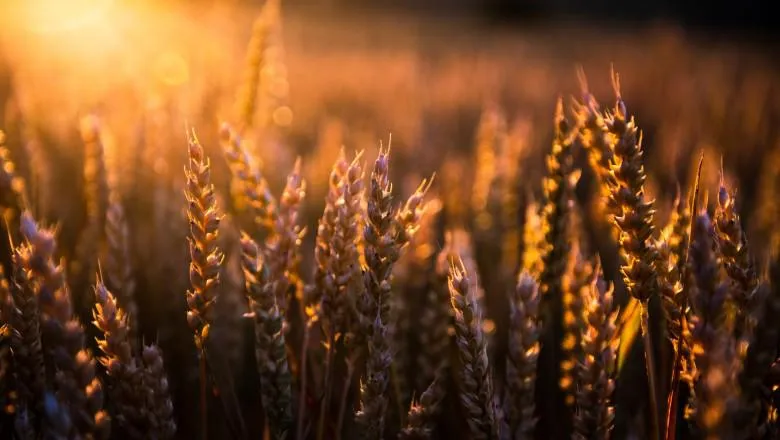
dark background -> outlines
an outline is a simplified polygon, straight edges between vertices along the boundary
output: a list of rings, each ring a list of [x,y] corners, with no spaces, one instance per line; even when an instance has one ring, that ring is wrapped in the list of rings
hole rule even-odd
[[[587,22],[609,26],[632,26],[659,22],[681,25],[687,29],[760,36],[780,36],[780,28],[771,0],[737,0],[733,1],[717,0],[556,0],[286,0],[286,6],[293,7],[302,5],[351,9],[370,9],[407,10],[444,17],[451,15],[467,15],[476,18],[509,25],[528,24],[541,24],[552,21],[563,21]]]

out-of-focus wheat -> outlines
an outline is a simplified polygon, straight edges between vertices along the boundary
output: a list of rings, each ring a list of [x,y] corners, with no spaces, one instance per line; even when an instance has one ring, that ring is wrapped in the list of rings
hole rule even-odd
[[[563,337],[564,295],[563,281],[571,246],[569,239],[573,193],[578,177],[572,153],[573,140],[563,110],[562,100],[558,99],[554,117],[555,133],[551,151],[547,157],[547,176],[543,179],[544,201],[541,214],[541,230],[544,238],[538,241],[541,247],[541,271],[539,275],[541,301],[540,310],[543,327],[539,365],[539,379],[541,386],[537,388],[537,394],[541,397],[540,417],[541,425],[547,430],[546,435],[555,437],[566,436],[571,427],[570,408],[566,405],[564,392],[561,388],[560,366],[563,359],[561,342]],[[561,418],[555,420],[548,418],[557,413]],[[549,390],[540,394],[540,389]]]

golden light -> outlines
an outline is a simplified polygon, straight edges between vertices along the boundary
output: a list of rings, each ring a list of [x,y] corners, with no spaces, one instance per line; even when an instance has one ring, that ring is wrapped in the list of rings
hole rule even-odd
[[[281,127],[289,127],[292,123],[293,117],[293,113],[289,106],[283,106],[274,110],[272,117],[275,124]]]
[[[492,334],[495,332],[496,328],[495,322],[493,320],[485,318],[482,322],[482,329],[485,334]]]
[[[24,26],[29,30],[38,33],[57,33],[73,31],[86,27],[94,26],[106,21],[115,0],[12,0],[9,6],[16,17],[20,17]]]
[[[156,77],[165,84],[171,86],[175,86],[183,84],[187,82],[189,78],[189,68],[187,63],[181,54],[170,51],[161,53],[156,59],[154,64]]]

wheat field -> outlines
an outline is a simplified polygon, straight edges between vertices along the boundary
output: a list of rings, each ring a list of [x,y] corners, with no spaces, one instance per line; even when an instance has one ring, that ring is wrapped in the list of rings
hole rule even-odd
[[[570,23],[508,30],[464,18],[445,20],[392,13],[330,12],[268,0],[259,8],[236,2],[77,1],[69,5],[44,0],[0,7],[0,210],[0,349],[0,438],[17,439],[650,439],[771,439],[780,437],[780,210],[780,70],[768,46],[742,41],[714,41],[671,26],[597,29]]]

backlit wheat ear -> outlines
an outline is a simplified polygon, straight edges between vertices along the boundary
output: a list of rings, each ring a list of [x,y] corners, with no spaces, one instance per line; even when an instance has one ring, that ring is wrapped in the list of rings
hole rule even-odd
[[[525,211],[525,220],[523,232],[523,251],[521,264],[523,270],[533,277],[539,277],[544,269],[544,264],[542,257],[545,250],[545,246],[540,207],[538,203],[532,200],[527,205]]]
[[[577,407],[575,415],[575,437],[581,439],[605,439],[610,437],[614,421],[614,406],[613,393],[615,388],[616,364],[619,340],[616,325],[618,313],[613,306],[613,291],[611,286],[607,287],[597,269],[589,286],[583,286],[582,291],[585,311],[586,327],[582,336],[583,361],[577,368],[579,386],[576,399]]]
[[[653,221],[654,209],[654,202],[646,199],[644,188],[646,177],[643,164],[643,153],[641,145],[641,138],[633,118],[629,119],[624,102],[619,97],[614,111],[605,118],[604,125],[610,136],[610,144],[614,154],[610,165],[608,183],[611,190],[610,199],[618,213],[613,221],[620,232],[620,242],[625,262],[622,269],[625,281],[632,295],[645,303],[653,294],[657,275],[652,263],[658,260],[650,241],[654,231]]]
[[[203,149],[193,131],[188,137],[188,164],[185,172],[187,183],[185,194],[188,204],[188,216],[190,227],[189,247],[191,259],[189,273],[191,288],[187,293],[187,301],[188,307],[187,320],[194,333],[196,346],[199,351],[203,351],[209,334],[209,329],[213,319],[213,304],[216,298],[217,286],[220,280],[220,272],[223,259],[223,255],[217,244],[219,225],[222,216],[216,204],[216,197],[211,179],[211,170],[209,158],[205,157]]]
[[[145,401],[148,409],[149,431],[145,434],[152,438],[163,440],[175,438],[177,427],[173,415],[173,405],[161,349],[153,344],[143,347],[141,357],[143,364],[143,387],[146,396]]]
[[[705,438],[719,438],[724,434],[727,421],[724,417],[726,410],[726,400],[733,392],[733,360],[735,353],[734,342],[728,334],[724,325],[725,314],[723,307],[728,294],[728,286],[722,282],[721,265],[719,258],[714,249],[714,228],[708,215],[704,213],[697,216],[694,225],[691,248],[692,274],[696,282],[696,286],[693,303],[696,314],[692,330],[694,359],[698,375],[695,383],[696,399],[695,403],[696,419]]]
[[[735,197],[730,193],[724,182],[721,181],[714,220],[714,226],[717,233],[717,243],[721,253],[723,266],[730,280],[731,287],[729,298],[729,302],[733,310],[734,321],[732,325],[734,331],[734,335],[741,344],[746,344],[756,323],[756,318],[754,314],[758,277],[752,257],[749,252],[746,235],[742,228],[740,217],[736,210]]]
[[[583,361],[583,350],[582,343],[583,333],[586,329],[584,309],[587,298],[584,293],[589,287],[593,279],[593,266],[581,253],[577,239],[573,233],[571,236],[572,248],[568,259],[566,272],[563,279],[563,336],[561,344],[563,358],[560,365],[560,377],[559,386],[565,394],[565,404],[574,409],[577,387],[577,368]]]
[[[668,335],[673,344],[676,344],[682,335],[685,351],[689,350],[689,341],[685,338],[681,323],[682,314],[687,314],[689,308],[687,299],[683,291],[683,283],[681,270],[684,266],[683,261],[687,252],[687,239],[690,222],[690,210],[687,203],[681,200],[678,193],[668,221],[660,234],[660,239],[654,244],[658,254],[658,268],[659,276],[665,279],[669,288],[662,297],[664,310],[666,315]]]
[[[112,289],[120,306],[127,314],[127,318],[130,323],[131,343],[135,345],[137,330],[135,328],[138,316],[138,308],[135,296],[135,289],[136,285],[131,261],[130,248],[130,234],[123,206],[115,194],[111,197],[106,214],[105,230],[106,242],[105,254],[103,267],[106,278],[106,284]]]
[[[363,174],[361,162],[362,154],[358,154],[352,162],[348,162],[341,156],[334,166],[331,175],[331,189],[326,200],[325,211],[320,221],[315,256],[317,263],[315,278],[318,294],[322,295],[323,323],[332,322],[333,328],[338,332],[344,334],[353,330],[351,303],[355,303],[362,293],[363,286],[358,247],[360,225],[362,216],[360,206],[363,195]]]
[[[394,235],[394,211],[392,203],[392,186],[389,176],[389,151],[380,147],[379,153],[372,170],[367,200],[366,224],[363,234],[365,242],[364,254],[367,266],[364,275],[367,296],[361,299],[361,315],[362,325],[367,334],[368,348],[365,378],[361,383],[360,394],[361,405],[355,419],[362,426],[364,438],[381,438],[383,434],[388,401],[389,370],[392,357],[388,341],[388,333],[390,298],[390,284],[393,265],[400,255]]]
[[[279,203],[278,214],[274,217],[273,234],[266,242],[266,252],[268,266],[275,297],[283,317],[293,297],[303,293],[296,290],[291,291],[291,287],[297,289],[300,279],[298,268],[300,261],[300,245],[306,230],[300,225],[300,214],[306,193],[306,184],[301,175],[301,161],[299,157],[289,175]],[[302,300],[302,295],[297,299]]]
[[[541,300],[540,309],[540,317],[543,323],[543,330],[539,363],[539,389],[547,390],[550,394],[540,394],[539,409],[541,423],[547,431],[546,435],[554,437],[568,436],[570,429],[570,409],[565,402],[565,396],[560,387],[560,366],[563,359],[562,347],[563,299],[564,292],[563,279],[570,251],[569,234],[571,215],[573,191],[577,178],[572,155],[572,137],[569,131],[569,125],[564,115],[562,102],[559,98],[554,115],[555,133],[551,151],[546,158],[547,174],[543,181],[544,199],[541,215],[541,230],[544,238],[539,241],[541,259],[539,279]],[[548,419],[553,414],[558,414],[558,419]]]
[[[58,372],[54,379],[57,401],[70,412],[69,423],[49,423],[45,426],[52,435],[65,435],[92,436],[96,438],[107,438],[110,433],[110,419],[103,409],[103,387],[95,372],[95,362],[90,353],[85,349],[84,330],[81,325],[74,317],[63,267],[54,263],[56,244],[53,232],[40,228],[28,212],[21,217],[21,231],[27,243],[19,250],[17,262],[34,281],[43,319],[42,334],[47,353]]]
[[[132,334],[127,314],[118,304],[116,299],[99,278],[95,290],[95,307],[93,311],[94,323],[103,336],[97,340],[98,346],[103,355],[99,360],[108,373],[108,388],[114,410],[116,414],[114,418],[114,435],[125,435],[131,438],[141,438],[148,434],[150,428],[143,373],[143,366],[133,350]]]
[[[255,323],[255,352],[261,383],[261,395],[268,422],[271,427],[271,433],[274,439],[285,439],[291,434],[293,421],[292,398],[292,378],[288,364],[283,327],[284,320],[277,302],[275,285],[269,268],[262,263],[258,246],[244,233],[241,238],[242,254],[242,265],[246,286],[246,292]]]
[[[393,356],[387,339],[390,319],[392,270],[403,249],[413,237],[418,227],[424,209],[423,200],[427,187],[426,181],[412,195],[401,209],[394,208],[392,201],[392,184],[389,177],[389,151],[380,147],[371,175],[367,204],[366,223],[363,235],[365,241],[364,254],[367,267],[364,276],[367,298],[361,301],[362,324],[372,323],[364,329],[368,334],[368,355],[366,367],[366,379],[361,387],[361,409],[357,415],[357,420],[363,426],[367,439],[380,436],[384,429],[384,416],[387,406],[387,395],[389,380],[389,367]]]
[[[36,287],[30,273],[22,266],[19,252],[25,252],[26,247],[19,247],[14,250],[14,271],[13,284],[9,286],[13,297],[10,304],[6,304],[5,307],[14,306],[11,310],[10,322],[12,327],[11,342],[17,367],[16,372],[18,379],[18,388],[20,403],[25,406],[32,425],[43,416],[43,401],[46,384],[45,379],[44,357],[41,339],[40,317]]]
[[[610,166],[614,154],[609,141],[609,136],[603,114],[596,99],[588,89],[584,72],[580,67],[578,74],[581,88],[582,102],[575,102],[574,107],[577,123],[579,141],[586,150],[589,164],[596,174],[598,180],[597,191],[599,210],[608,216],[613,216],[619,214],[618,208],[609,197],[610,191],[608,183]]]
[[[518,278],[516,286],[511,295],[509,303],[510,311],[509,337],[506,373],[506,385],[504,409],[507,416],[511,439],[520,440],[533,438],[533,433],[536,426],[535,388],[537,365],[540,346],[539,342],[541,330],[539,323],[539,301],[538,282],[526,272],[522,272]]]
[[[620,94],[619,77],[613,71],[613,84],[617,98],[615,109],[604,118],[604,127],[609,135],[609,143],[613,152],[607,183],[610,190],[610,207],[616,211],[613,221],[619,233],[622,262],[621,269],[624,281],[630,294],[641,303],[641,329],[645,350],[652,414],[651,431],[654,438],[660,438],[661,424],[658,412],[660,387],[656,367],[654,352],[657,341],[662,340],[651,333],[648,303],[651,297],[659,294],[658,287],[663,280],[657,272],[658,253],[652,242],[654,231],[654,202],[646,198],[644,184],[647,177],[644,169],[641,136],[633,118],[628,115],[625,104]],[[663,286],[660,290],[667,291],[669,286]]]
[[[441,410],[441,405],[446,393],[445,382],[447,375],[447,368],[442,368],[436,375],[434,380],[421,395],[418,401],[412,403],[407,416],[407,425],[399,434],[399,439],[406,440],[425,440],[433,438],[435,419],[438,414]]]
[[[260,238],[268,237],[274,233],[274,228],[278,221],[278,212],[277,201],[272,194],[259,166],[247,150],[242,138],[229,124],[223,123],[220,129],[220,142],[232,175],[232,183],[240,195],[233,201],[236,206],[246,206],[250,212],[253,220],[259,229]]]
[[[482,328],[482,312],[476,297],[475,287],[471,281],[462,260],[452,262],[450,269],[449,282],[451,302],[455,317],[455,338],[460,362],[459,373],[461,388],[459,393],[461,405],[465,411],[472,439],[498,439],[498,426],[493,399],[493,386],[487,352],[487,343]]]
[[[244,69],[244,77],[237,97],[235,113],[239,121],[240,132],[244,134],[254,126],[256,119],[256,112],[260,112],[261,121],[260,128],[266,128],[271,120],[273,108],[268,101],[279,99],[278,92],[273,87],[273,80],[278,79],[269,76],[278,70],[280,61],[278,52],[281,50],[280,33],[281,22],[280,17],[280,0],[271,0],[264,3],[263,7],[253,26],[252,35],[247,50]]]
[[[340,197],[341,183],[349,166],[342,149],[336,161],[331,168],[328,184],[328,190],[325,200],[324,211],[318,222],[314,256],[315,263],[313,285],[308,289],[307,302],[308,306],[316,306],[322,308],[321,318],[324,325],[335,326],[336,315],[339,310],[335,289],[335,278],[332,265],[332,257],[335,258],[331,245],[334,238],[337,220],[337,206]]]
[[[360,261],[359,241],[361,224],[363,220],[362,205],[363,189],[362,153],[358,153],[352,162],[346,162],[343,152],[332,167],[325,209],[319,222],[316,242],[314,283],[309,287],[308,302],[308,314],[311,322],[319,319],[324,334],[325,360],[324,396],[321,401],[319,421],[317,431],[320,436],[324,435],[328,407],[334,382],[333,359],[348,353],[341,353],[363,345],[368,335],[363,332],[366,327],[360,309],[365,289]]]

